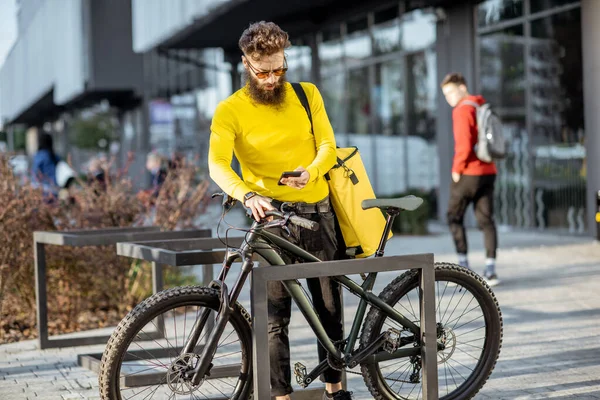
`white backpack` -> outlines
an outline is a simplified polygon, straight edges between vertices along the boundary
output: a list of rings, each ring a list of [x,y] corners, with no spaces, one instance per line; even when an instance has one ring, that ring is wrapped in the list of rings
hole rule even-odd
[[[476,108],[476,117],[478,129],[478,140],[473,149],[478,159],[484,162],[490,163],[492,161],[505,158],[507,153],[508,143],[503,131],[502,123],[497,115],[492,111],[491,106],[487,103],[480,105],[474,101],[463,101],[463,105],[470,105]]]

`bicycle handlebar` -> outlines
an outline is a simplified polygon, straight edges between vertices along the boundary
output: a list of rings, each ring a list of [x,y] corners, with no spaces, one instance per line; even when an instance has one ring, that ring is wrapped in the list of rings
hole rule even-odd
[[[291,213],[286,213],[276,210],[265,210],[265,216],[275,216],[283,219],[303,228],[315,231],[319,230],[319,225],[317,222],[295,215]],[[213,198],[219,196],[223,197],[223,208],[231,208],[237,201],[236,199],[230,196],[223,192],[213,193],[211,197]],[[250,216],[252,215],[248,208],[242,204],[242,207],[248,212]]]
[[[319,224],[317,222],[295,215],[289,213],[285,213],[275,210],[264,210],[266,216],[274,216],[279,217],[283,219],[288,219],[292,223],[299,226],[316,232],[319,228]]]

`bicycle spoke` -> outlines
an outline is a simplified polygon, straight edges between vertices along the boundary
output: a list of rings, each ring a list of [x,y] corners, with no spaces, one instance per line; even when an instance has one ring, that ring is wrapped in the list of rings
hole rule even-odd
[[[410,307],[412,311],[412,315],[416,318],[417,318],[417,314],[414,311],[414,307],[413,309],[412,303],[409,296],[407,296],[407,299],[409,303]]]
[[[232,388],[236,388],[234,387],[236,386],[228,382],[224,381],[223,382],[223,378],[215,378],[214,380],[218,381],[224,384],[231,386]]]
[[[458,348],[455,349],[466,355],[472,358],[476,361],[478,361],[478,358],[475,357],[465,351],[460,348],[456,347]],[[455,360],[454,361],[458,363],[462,366],[465,366],[459,362]],[[472,368],[471,371],[473,370]]]
[[[401,390],[404,384],[404,381],[400,379],[395,379],[393,384],[390,387],[390,389],[393,389],[393,387],[395,384],[401,382],[399,390]],[[408,372],[410,369],[412,365],[410,362],[409,362],[407,366],[403,369],[402,373],[398,375],[400,377],[404,376],[405,372]],[[400,369],[399,367],[396,371],[399,369]]]
[[[450,320],[454,314],[454,313],[464,298],[467,292],[465,290],[462,295],[460,299],[461,300],[458,300],[455,307],[452,311],[448,318]],[[446,314],[446,311],[444,314],[444,317],[441,318],[439,322],[445,325],[449,325],[449,322],[444,323],[444,318]],[[447,303],[450,305],[455,294],[456,290],[456,288],[455,287],[455,291],[452,296],[449,302]]]
[[[125,375],[127,377],[129,377],[137,375],[147,371],[153,370],[160,367],[151,367],[149,368],[148,368]]]
[[[483,347],[474,345],[464,342],[457,342],[457,347],[460,343],[460,345],[464,345],[472,349],[475,349],[481,351],[483,350]],[[481,339],[482,338],[478,339],[481,340]]]
[[[389,378],[397,371],[407,365],[407,363],[410,364],[410,361],[405,361],[402,365],[385,377],[384,378],[384,379],[388,379]],[[398,362],[399,363],[402,361]],[[390,364],[393,365],[395,364]]]
[[[171,347],[172,349],[176,349],[178,347],[174,347],[166,336],[164,338],[167,343],[167,345]],[[153,320],[149,321],[154,325],[157,331],[161,331],[160,330]],[[162,345],[155,340],[157,339],[153,339],[154,342],[162,348],[165,349]],[[175,357],[179,356],[176,353]],[[148,335],[150,338],[149,334],[145,334]]]
[[[230,333],[223,339],[222,340],[217,346],[217,347],[221,347],[223,342],[229,338],[229,336],[235,332],[236,331],[232,330],[231,333]]]
[[[454,298],[454,297],[458,288],[458,286],[455,286],[454,291],[449,301],[448,302],[449,306]],[[447,308],[444,312],[443,316],[440,318],[440,322],[443,322],[443,320],[448,310]],[[463,298],[466,293],[466,290],[463,294]],[[457,303],[457,307],[460,302],[460,299],[459,302]],[[441,306],[441,299],[440,301],[440,308]],[[456,307],[455,308],[456,310]]]
[[[447,326],[452,325],[450,324],[454,323],[453,329],[456,329],[456,325],[459,323],[461,318],[466,315],[478,308],[480,307],[477,303],[474,307],[463,313],[459,315],[455,318],[446,322],[444,325]],[[474,298],[472,298],[467,305],[467,308],[473,302]]]
[[[461,341],[460,343],[469,345],[467,344],[474,342],[474,341],[478,341],[485,340],[485,335],[468,341]],[[483,329],[486,327],[484,326],[479,328],[478,328],[471,331],[469,332],[459,334],[461,335],[456,335],[457,340],[458,338],[476,330]]]
[[[440,322],[441,320],[441,301],[445,294],[448,284],[448,282],[446,282],[446,284],[444,288],[443,293],[440,295],[439,296],[438,306],[437,307],[440,312]],[[439,280],[438,283],[437,293],[439,293]]]
[[[457,330],[471,323],[485,317],[482,315],[479,316],[457,327],[454,327],[451,329],[456,330]],[[473,330],[476,330],[480,328],[477,328]]]
[[[212,384],[209,380],[204,381],[214,388],[221,394],[227,398],[228,396],[225,394],[218,388]]]
[[[167,351],[172,350],[172,346],[168,349],[166,348],[162,345],[154,338],[152,338],[149,334],[144,332],[150,341],[152,341],[162,349]],[[133,341],[139,348],[147,352],[149,352],[148,351],[141,347],[141,345],[135,341]],[[143,341],[145,341],[139,334],[135,336]]]
[[[219,347],[225,347],[230,345],[234,343],[240,342],[239,338],[238,340],[233,341],[222,345],[217,346]]]
[[[177,344],[177,327],[176,314],[177,313],[173,312],[173,323],[174,327],[175,339],[176,347],[174,348],[178,348]]]
[[[466,380],[466,378],[464,378],[460,372],[461,371],[459,371],[454,367],[448,363],[445,364],[449,366],[448,367],[453,369],[463,380]],[[455,362],[459,364],[461,364],[455,360],[452,360]]]
[[[129,355],[143,361],[146,361],[151,364],[148,360],[140,357],[130,352],[128,352]],[[157,367],[162,367],[166,369],[168,368],[166,364],[160,363],[160,365],[156,364],[153,364],[154,365]],[[136,345],[145,352],[152,356],[152,353],[151,353],[137,344]],[[158,362],[161,362],[157,360],[155,360]]]
[[[227,357],[235,354],[241,353],[241,349],[240,351],[238,351],[222,355],[213,357],[213,360],[216,359]]]
[[[146,388],[130,397],[127,397],[126,400],[132,399],[136,396],[152,388],[153,386],[148,386]],[[152,394],[156,393],[156,392],[161,385],[161,383],[158,384],[154,386],[157,386],[155,388],[151,393]],[[147,396],[143,398],[145,399],[149,397]],[[166,379],[165,377],[165,381],[166,383]],[[162,379],[161,382],[163,382]]]

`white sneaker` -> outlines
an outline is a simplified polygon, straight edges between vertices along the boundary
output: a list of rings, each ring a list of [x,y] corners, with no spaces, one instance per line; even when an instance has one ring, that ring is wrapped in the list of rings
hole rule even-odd
[[[488,274],[490,275],[484,274],[483,277],[484,281],[489,285],[487,286],[493,287],[499,284],[501,282],[500,281],[495,273],[491,274]]]

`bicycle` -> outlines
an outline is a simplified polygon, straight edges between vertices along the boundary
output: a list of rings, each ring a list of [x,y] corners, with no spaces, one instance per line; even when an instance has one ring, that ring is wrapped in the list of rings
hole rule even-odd
[[[225,398],[236,400],[252,398],[252,328],[250,315],[237,300],[243,285],[254,266],[253,258],[256,253],[271,264],[284,265],[278,252],[282,251],[307,262],[322,261],[267,229],[295,224],[307,229],[318,229],[318,223],[281,210],[265,211],[272,219],[252,223],[240,249],[228,248],[220,274],[208,287],[193,286],[172,288],[155,294],[140,303],[121,321],[109,340],[103,355],[99,379],[102,399],[114,400],[141,398]],[[377,273],[365,274],[361,285],[344,275],[332,278],[361,299],[347,339],[334,343],[327,336],[300,283],[296,280],[284,281],[285,286],[319,340],[328,351],[330,355],[308,374],[303,364],[295,363],[294,372],[300,386],[307,387],[327,368],[346,369],[349,373],[361,374],[374,399],[422,399],[419,299],[419,274],[417,270],[409,270],[391,281],[378,296],[366,296],[375,284]],[[437,262],[435,268],[439,394],[441,399],[470,399],[481,389],[494,369],[502,343],[503,326],[501,312],[494,294],[478,274],[457,265]],[[415,210],[423,201],[413,195],[402,198],[365,200],[363,209],[379,207],[388,215],[376,257],[383,257],[386,241],[395,217],[403,210]],[[224,283],[233,263],[240,260],[243,266],[231,290]],[[230,209],[235,201],[225,200],[224,209]],[[147,344],[156,349],[142,348]],[[456,310],[464,304],[463,312]],[[360,366],[360,372],[351,370]]]

